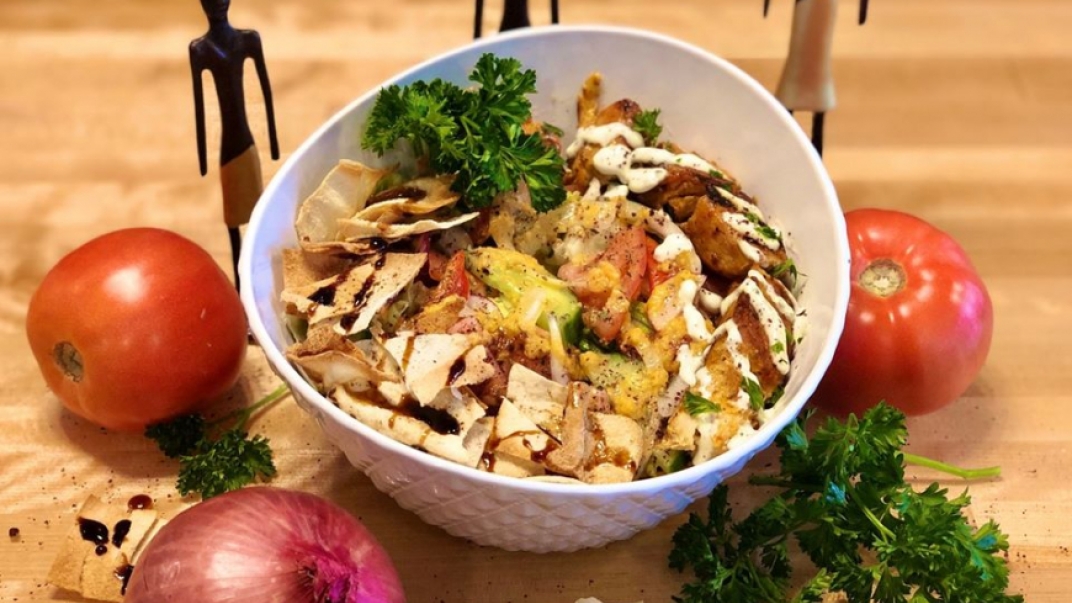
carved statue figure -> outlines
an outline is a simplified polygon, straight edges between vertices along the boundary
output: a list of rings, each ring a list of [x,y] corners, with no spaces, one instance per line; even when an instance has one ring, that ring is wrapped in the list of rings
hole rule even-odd
[[[835,107],[836,101],[831,66],[831,52],[838,0],[795,0],[789,53],[775,95],[792,112],[798,110],[812,112],[812,142],[817,151],[822,155],[825,112]],[[864,24],[867,18],[868,0],[860,0],[859,24]],[[764,0],[764,17],[769,10],[770,0]]]
[[[222,129],[220,153],[220,174],[223,197],[224,221],[229,231],[236,288],[238,285],[237,262],[241,244],[240,226],[246,223],[263,189],[260,161],[246,115],[243,80],[243,67],[246,59],[252,59],[257,72],[265,103],[272,159],[279,159],[279,153],[271,91],[260,38],[256,31],[232,28],[228,20],[229,0],[200,0],[209,23],[208,33],[190,43],[189,55],[192,72],[200,172],[203,177],[207,172],[205,116],[201,73],[206,70],[211,73],[216,90]]]

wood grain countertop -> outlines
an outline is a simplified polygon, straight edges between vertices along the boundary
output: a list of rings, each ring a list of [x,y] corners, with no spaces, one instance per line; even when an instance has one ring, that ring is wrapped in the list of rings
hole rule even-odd
[[[975,520],[996,519],[1009,534],[1013,589],[1034,603],[1066,601],[1072,585],[1072,354],[1068,352],[1072,298],[1072,5],[1067,0],[901,0],[872,2],[869,24],[855,26],[855,2],[843,2],[833,51],[839,106],[827,118],[826,161],[845,209],[867,206],[906,209],[954,235],[968,251],[989,287],[997,317],[991,358],[976,382],[952,408],[910,422],[910,450],[965,466],[1002,465],[1004,478],[971,485]],[[43,383],[25,340],[27,302],[46,271],[66,253],[96,235],[127,226],[149,225],[176,230],[201,244],[226,268],[230,262],[215,163],[206,179],[198,176],[187,44],[207,28],[199,4],[192,0],[83,2],[75,0],[3,0],[0,13],[0,332],[7,342],[0,347],[0,529],[19,528],[19,538],[0,537],[0,601],[79,600],[44,583],[76,506],[93,492],[117,498],[142,492],[172,498],[176,467],[139,436],[107,433],[63,411]],[[397,564],[411,602],[572,602],[581,596],[597,596],[610,603],[669,601],[683,580],[666,566],[671,534],[683,517],[604,549],[544,556],[485,549],[452,537],[401,509],[357,472],[293,403],[287,402],[266,413],[252,428],[271,438],[280,472],[275,484],[323,494],[355,513],[379,536]],[[325,119],[358,95],[407,66],[469,41],[473,6],[464,0],[333,1],[238,0],[231,9],[232,24],[260,30],[272,79],[283,158]],[[645,1],[562,0],[562,22],[634,25],[676,36],[726,57],[773,89],[788,45],[791,2],[773,2],[771,18],[762,20],[760,0],[680,0],[655,9]],[[255,347],[233,396],[254,398],[273,388],[276,381]],[[247,79],[250,120],[268,179],[281,164],[268,159],[263,104]],[[208,102],[210,157],[216,154],[219,132],[214,103]],[[485,30],[494,31],[500,3],[488,3]],[[533,21],[547,22],[546,5],[533,2]]]

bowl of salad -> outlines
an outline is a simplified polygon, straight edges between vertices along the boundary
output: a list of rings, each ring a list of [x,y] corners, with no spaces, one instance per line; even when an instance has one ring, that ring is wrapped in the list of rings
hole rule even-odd
[[[651,32],[600,26],[533,28],[485,39],[423,63],[364,94],[325,123],[290,157],[263,194],[246,233],[239,268],[250,326],[274,370],[289,384],[295,398],[358,469],[405,508],[454,535],[509,550],[569,551],[624,539],[679,512],[740,469],[798,414],[832,358],[847,306],[849,257],[844,222],[832,184],[813,148],[783,107],[746,73],[703,50]]]

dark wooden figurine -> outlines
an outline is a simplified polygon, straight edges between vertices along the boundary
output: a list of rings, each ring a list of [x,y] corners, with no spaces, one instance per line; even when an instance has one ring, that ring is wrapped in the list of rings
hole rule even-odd
[[[836,102],[831,67],[831,51],[838,0],[794,0],[793,25],[789,53],[775,95],[791,112],[798,110],[812,112],[812,142],[818,153],[822,154],[825,113],[834,107]],[[867,18],[868,0],[860,0],[859,25],[864,24]],[[764,17],[769,10],[770,0],[764,0]]]
[[[531,25],[527,0],[504,0],[503,16],[500,25],[500,31],[505,31],[527,27]],[[476,0],[474,28],[474,39],[481,37],[482,33],[483,10],[484,0]],[[556,25],[559,21],[558,0],[551,0],[551,23]]]
[[[228,21],[229,0],[200,0],[209,22],[209,29],[205,35],[191,42],[189,52],[192,73],[200,172],[202,176],[207,175],[207,160],[202,72],[207,70],[211,73],[216,90],[222,128],[220,155],[220,174],[223,197],[224,220],[229,232],[236,288],[239,284],[237,264],[241,243],[240,227],[247,222],[263,188],[260,161],[246,115],[243,80],[243,67],[246,59],[252,59],[257,72],[265,103],[272,159],[279,159],[279,153],[271,91],[260,38],[256,31],[233,28]]]

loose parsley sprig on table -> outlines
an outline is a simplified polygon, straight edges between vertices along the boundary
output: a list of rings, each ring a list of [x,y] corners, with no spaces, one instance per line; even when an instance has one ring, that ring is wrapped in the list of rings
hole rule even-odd
[[[421,80],[405,86],[392,85],[383,88],[369,116],[362,142],[363,147],[382,154],[393,148],[400,138],[409,141],[418,156],[426,159],[433,172],[455,174],[453,188],[462,195],[464,204],[473,209],[487,207],[499,193],[515,190],[521,180],[527,185],[533,206],[537,211],[547,211],[561,204],[565,198],[563,179],[564,160],[553,147],[544,144],[539,133],[525,134],[522,125],[531,118],[531,104],[526,95],[536,92],[536,76],[533,70],[522,70],[519,60],[483,54],[468,78],[479,86],[468,89],[437,79],[427,82]]]
[[[1022,603],[1022,595],[1008,595],[1008,567],[1000,553],[1008,549],[1008,540],[993,521],[973,529],[961,512],[971,502],[966,492],[952,498],[936,483],[919,492],[904,482],[905,453],[900,450],[908,439],[903,414],[884,403],[866,412],[860,420],[851,415],[844,423],[830,418],[809,439],[805,432],[806,416],[788,426],[776,440],[781,452],[781,472],[774,476],[752,476],[750,483],[779,488],[778,493],[738,523],[733,520],[726,486],[717,487],[710,497],[707,520],[694,513],[675,533],[669,566],[682,571],[691,567],[694,577],[674,600],[680,603],[704,603],[717,601],[818,602],[824,593],[843,591],[851,603]],[[792,537],[815,566],[815,572],[794,595],[790,592],[791,564],[788,549]],[[996,476],[996,467],[966,474],[970,477]],[[911,457],[932,468],[949,468],[924,458]]]
[[[178,458],[180,465],[177,488],[182,495],[197,492],[205,499],[242,487],[259,479],[266,480],[274,476],[276,472],[268,439],[260,435],[250,438],[245,426],[255,412],[276,401],[288,392],[286,384],[281,386],[251,406],[236,411],[208,423],[201,414],[184,415],[170,421],[149,426],[145,433],[146,437],[156,441],[161,451],[170,458]],[[221,432],[217,429],[230,422],[231,427]]]

